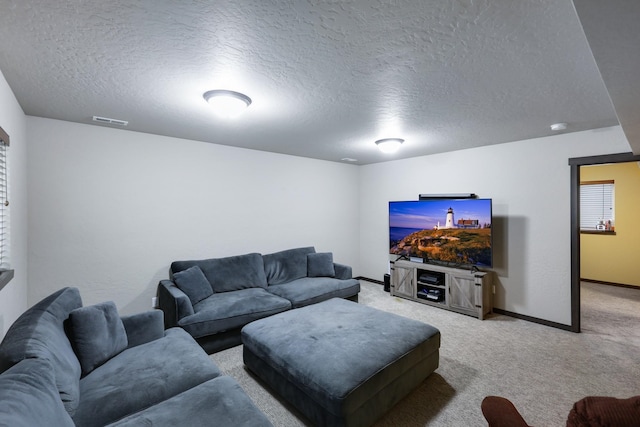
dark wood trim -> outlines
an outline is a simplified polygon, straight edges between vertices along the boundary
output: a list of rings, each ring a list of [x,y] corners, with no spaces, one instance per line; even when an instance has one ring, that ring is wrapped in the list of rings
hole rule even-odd
[[[580,185],[596,185],[611,184],[615,184],[615,181],[613,180],[600,180],[598,181],[582,181],[581,180]]]
[[[580,226],[579,207],[580,203],[579,172],[579,166],[570,163],[570,190],[571,230],[570,234],[571,246],[571,265],[570,269],[571,273],[571,326],[570,331],[578,333],[581,331],[580,300],[580,288],[579,284],[580,268]],[[579,280],[576,286],[574,280]]]
[[[384,286],[384,281],[375,280],[373,279],[362,276],[358,276],[354,278],[357,280],[363,280],[374,283]]]
[[[538,324],[568,331],[573,331],[572,326],[550,321],[530,316],[508,311],[496,308],[494,308],[493,311],[494,313],[516,318]]]
[[[568,161],[570,168],[570,177],[571,235],[571,264],[570,268],[571,274],[571,332],[580,332],[580,235],[579,200],[580,168],[581,166],[640,161],[640,156],[630,153],[622,153],[576,158],[570,158]]]
[[[5,271],[0,271],[0,290],[1,290],[13,279],[14,275],[14,270],[3,270]]]
[[[616,235],[616,233],[615,231],[607,230],[580,230],[580,234],[585,234],[604,235]]]
[[[7,146],[11,145],[10,144],[10,137],[2,127],[0,127],[0,143],[4,144]]]
[[[623,153],[603,155],[574,158],[569,158],[569,165],[583,166],[588,165],[592,165],[612,163],[622,163],[627,162],[640,161],[640,155],[635,155],[630,152]]]
[[[585,282],[599,284],[607,286],[619,287],[640,290],[640,285],[621,284],[621,283],[610,282],[597,280],[583,278],[579,278],[581,282]]]

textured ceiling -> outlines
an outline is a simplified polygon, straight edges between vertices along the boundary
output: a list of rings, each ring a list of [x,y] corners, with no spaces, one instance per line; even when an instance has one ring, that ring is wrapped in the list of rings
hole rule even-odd
[[[575,0],[575,6],[597,64],[616,110],[618,118],[634,154],[640,155],[640,85],[637,80],[640,75],[640,2],[636,0]]]
[[[128,121],[130,130],[333,161],[351,157],[365,164],[551,135],[551,123],[568,122],[568,132],[618,125],[618,119],[571,0],[514,1],[510,0],[460,1],[422,0],[283,1],[279,0],[207,1],[0,0],[0,68],[26,114],[89,124],[93,115]],[[254,102],[243,115],[229,122],[216,117],[201,96],[210,89],[230,89],[248,94]],[[407,140],[395,155],[379,153],[373,141],[392,136]]]

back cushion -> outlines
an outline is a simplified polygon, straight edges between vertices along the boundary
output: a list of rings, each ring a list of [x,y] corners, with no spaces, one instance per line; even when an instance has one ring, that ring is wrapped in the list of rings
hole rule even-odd
[[[53,367],[47,359],[26,359],[15,365],[0,376],[0,424],[4,426],[21,427],[44,426],[74,426],[72,419],[65,410],[57,389]]]
[[[59,394],[66,410],[73,416],[79,402],[79,394],[80,364],[65,333],[64,324],[71,311],[82,306],[82,302],[77,288],[63,288],[36,304],[21,315],[9,329],[0,347],[0,372],[4,371],[26,358],[48,359],[52,365]]]
[[[114,302],[109,301],[87,307],[83,307],[73,310],[69,317],[71,343],[80,362],[82,375],[86,375],[128,347],[127,334]]]
[[[221,258],[196,261],[176,261],[171,264],[171,270],[173,274],[187,269],[195,265],[199,266],[212,287],[214,292],[224,292],[259,287],[266,288],[267,286],[262,256],[257,253],[250,253],[250,254]]]
[[[300,278],[307,277],[307,255],[311,253],[315,253],[315,247],[305,247],[281,251],[263,256],[265,273],[269,285],[275,285],[289,282]]]

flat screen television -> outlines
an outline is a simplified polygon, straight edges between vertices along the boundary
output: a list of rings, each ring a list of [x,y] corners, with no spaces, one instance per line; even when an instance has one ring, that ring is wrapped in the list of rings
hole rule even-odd
[[[425,262],[454,266],[492,267],[493,258],[492,247],[492,199],[473,199],[429,199],[414,201],[389,201],[389,253],[406,258],[420,258]]]

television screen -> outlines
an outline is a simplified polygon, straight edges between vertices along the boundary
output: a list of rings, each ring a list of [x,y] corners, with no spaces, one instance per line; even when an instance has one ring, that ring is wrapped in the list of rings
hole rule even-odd
[[[457,265],[470,265],[492,267],[492,199],[428,199],[416,201],[389,201],[389,229],[390,253],[400,256],[420,258],[428,262]]]

